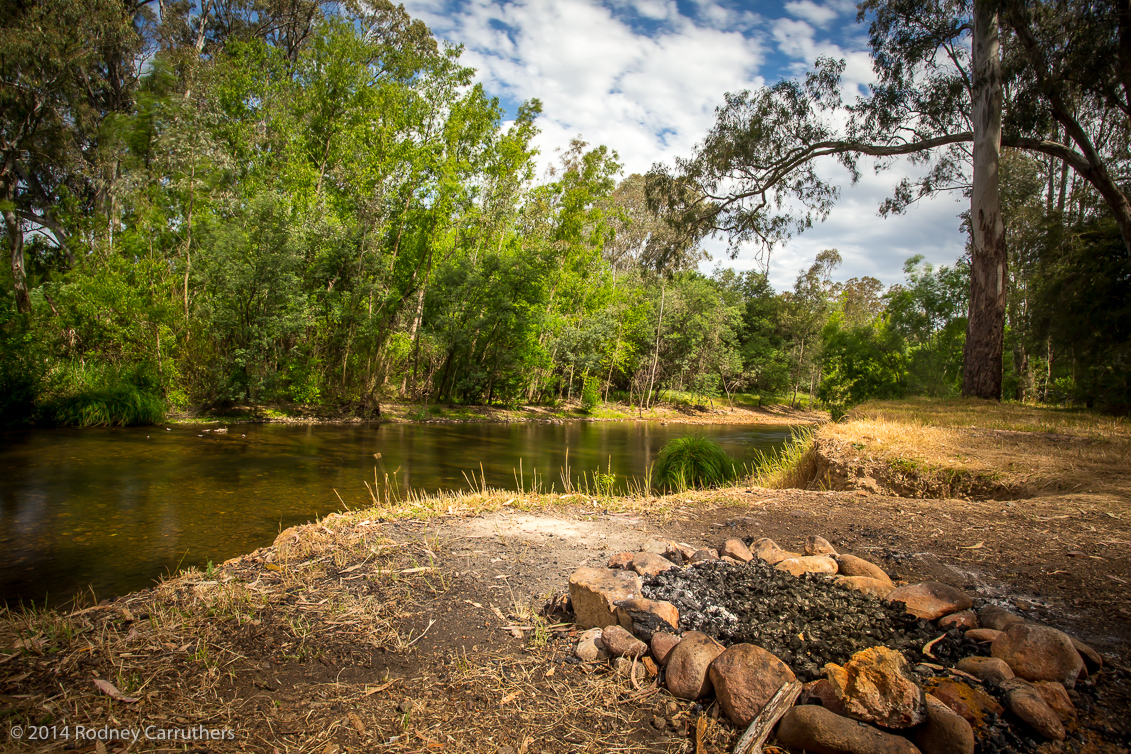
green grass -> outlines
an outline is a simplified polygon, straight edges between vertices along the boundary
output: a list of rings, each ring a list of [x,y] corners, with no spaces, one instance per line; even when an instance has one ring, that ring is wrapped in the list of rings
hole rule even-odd
[[[127,382],[100,389],[88,389],[56,400],[51,408],[51,415],[58,424],[81,427],[104,426],[127,426],[151,424],[163,421],[165,416],[164,404],[160,397]]]
[[[779,449],[771,449],[768,453],[757,450],[749,483],[755,486],[778,489],[793,488],[804,488],[816,471],[816,459],[813,452],[815,429],[810,427],[795,430],[789,442]]]
[[[691,435],[670,441],[661,450],[656,461],[654,475],[659,484],[670,489],[681,490],[691,487],[708,487],[720,485],[736,477],[735,463],[718,444],[700,435]]]

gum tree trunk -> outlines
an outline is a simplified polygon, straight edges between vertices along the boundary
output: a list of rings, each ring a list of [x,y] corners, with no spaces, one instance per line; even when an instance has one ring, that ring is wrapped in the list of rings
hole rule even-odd
[[[964,356],[963,396],[1000,400],[1002,392],[1003,346],[1007,257],[999,193],[999,165],[1001,141],[1002,84],[997,13],[989,0],[975,0],[973,39],[973,85],[972,100],[973,140],[973,182],[971,206],[972,257],[970,298]]]
[[[24,242],[22,223],[13,210],[5,208],[3,215],[9,239],[10,262],[13,279],[13,287],[16,299],[17,309],[20,313],[31,313],[30,299],[26,281],[25,260],[23,248]]]

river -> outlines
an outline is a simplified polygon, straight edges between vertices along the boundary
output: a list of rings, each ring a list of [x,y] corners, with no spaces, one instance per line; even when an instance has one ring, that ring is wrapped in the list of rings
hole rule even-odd
[[[191,565],[204,567],[271,543],[280,529],[343,509],[342,498],[352,509],[371,501],[364,483],[390,476],[402,490],[469,489],[465,476],[485,474],[488,486],[514,489],[520,462],[528,489],[536,469],[541,485],[563,491],[562,470],[568,460],[573,481],[591,480],[593,471],[615,474],[618,492],[634,479],[642,482],[660,447],[673,438],[699,432],[717,441],[739,462],[749,461],[756,451],[781,446],[791,434],[787,426],[662,424],[653,422],[576,422],[556,424],[516,423],[325,425],[254,424],[229,426],[227,433],[204,432],[224,425],[177,425],[116,429],[47,429],[0,433],[0,599],[10,605],[31,600],[60,606],[82,591],[87,601],[112,597],[151,586],[163,575]]]

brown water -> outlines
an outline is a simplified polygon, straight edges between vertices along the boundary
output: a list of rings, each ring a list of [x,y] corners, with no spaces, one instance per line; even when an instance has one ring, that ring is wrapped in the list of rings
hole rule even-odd
[[[621,491],[631,479],[643,480],[659,449],[672,438],[699,432],[717,441],[738,461],[750,461],[755,451],[780,446],[791,434],[787,426],[687,425],[634,422],[583,422],[558,425],[532,424],[232,425],[227,434],[204,433],[200,427],[179,426],[118,429],[54,429],[0,433],[0,600],[63,603],[81,591],[101,600],[153,585],[156,579],[183,566],[213,564],[271,543],[280,529],[344,509],[334,490],[353,508],[370,500],[363,482],[395,472],[399,485],[421,491],[467,488],[464,473],[478,475],[481,463],[489,486],[514,489],[520,458],[528,486],[534,468],[543,484],[562,490],[561,472],[568,450],[573,479],[610,468]]]

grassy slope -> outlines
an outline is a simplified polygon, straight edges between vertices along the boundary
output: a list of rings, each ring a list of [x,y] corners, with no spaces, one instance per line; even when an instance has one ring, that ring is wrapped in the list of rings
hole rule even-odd
[[[927,488],[962,490],[964,481],[997,488],[998,493],[1020,497],[1080,491],[1106,495],[1125,495],[1131,492],[1131,425],[1126,420],[1084,411],[960,399],[946,400],[916,399],[865,403],[851,411],[845,422],[824,425],[818,434],[818,443],[833,446],[850,461],[866,467],[886,466],[909,477],[919,477]]]

